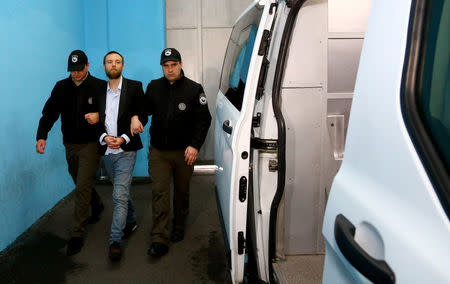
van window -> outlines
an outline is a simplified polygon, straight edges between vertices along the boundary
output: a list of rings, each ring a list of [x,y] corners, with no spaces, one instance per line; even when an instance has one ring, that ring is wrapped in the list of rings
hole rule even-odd
[[[419,109],[421,110],[424,124],[428,128],[435,145],[439,150],[448,170],[450,163],[450,51],[449,46],[450,38],[449,15],[450,8],[449,1],[447,0],[442,8],[442,15],[436,19],[432,18],[429,20],[427,40],[424,53],[424,67],[421,91],[422,96],[419,102]],[[436,7],[431,7],[431,9],[436,9]]]
[[[255,7],[247,14],[234,26],[228,45],[224,60],[221,77],[220,90],[237,109],[241,110],[246,81],[257,31],[259,22],[262,14],[262,10]]]
[[[450,36],[449,20],[450,16],[450,0],[440,1],[426,1],[416,1],[417,8],[410,29],[408,37],[408,53],[402,87],[402,110],[406,125],[416,148],[443,208],[450,220],[450,178],[449,174],[450,162],[450,54],[449,46]]]

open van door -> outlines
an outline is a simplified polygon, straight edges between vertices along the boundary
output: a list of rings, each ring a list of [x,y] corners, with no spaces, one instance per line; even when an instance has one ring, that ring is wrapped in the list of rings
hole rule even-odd
[[[216,173],[216,181],[218,202],[224,229],[224,240],[229,249],[229,256],[231,272],[233,283],[239,283],[243,281],[244,275],[244,266],[246,242],[247,208],[247,193],[249,177],[250,144],[253,110],[259,76],[252,76],[247,80],[247,73],[258,74],[261,69],[264,55],[259,55],[259,50],[267,47],[270,32],[274,18],[276,6],[275,0],[255,1],[236,22],[229,40],[222,71],[220,87],[217,97],[215,127],[215,165],[223,169]]]
[[[449,165],[450,161],[450,115],[449,21],[450,1],[427,1],[423,0],[401,1],[379,0],[373,2],[360,63],[347,136],[345,158],[332,186],[326,209],[323,232],[326,242],[326,252],[323,283],[440,283],[450,283],[450,201]]]

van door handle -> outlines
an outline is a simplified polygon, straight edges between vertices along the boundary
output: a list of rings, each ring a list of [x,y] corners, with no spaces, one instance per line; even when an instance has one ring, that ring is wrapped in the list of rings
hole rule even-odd
[[[344,215],[340,214],[336,216],[334,230],[335,239],[338,246],[342,253],[351,264],[363,275],[374,283],[395,284],[395,274],[386,262],[382,260],[378,260],[370,256],[367,252],[362,249],[354,239],[355,231],[354,226]]]
[[[227,120],[223,122],[223,130],[227,133],[231,135],[232,131],[232,125],[231,127],[230,122],[231,121]]]

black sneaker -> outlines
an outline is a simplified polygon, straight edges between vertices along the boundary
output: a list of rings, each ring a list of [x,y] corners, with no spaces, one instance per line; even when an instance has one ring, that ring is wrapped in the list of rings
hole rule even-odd
[[[82,237],[73,237],[68,241],[67,245],[67,249],[66,252],[67,256],[70,256],[76,254],[80,252],[84,242]]]
[[[114,242],[110,245],[109,250],[109,257],[111,261],[118,261],[121,259],[122,253],[120,243],[116,242]]]
[[[153,242],[147,252],[150,256],[155,257],[160,257],[164,255],[168,252],[168,246],[162,243],[157,242]]]
[[[103,213],[104,207],[103,203],[99,203],[101,204],[91,204],[91,215],[88,220],[89,225],[90,224],[94,224],[98,222],[100,219],[102,211]]]
[[[179,229],[175,229],[171,232],[170,237],[170,241],[173,242],[179,242],[183,240],[184,238],[184,230]]]
[[[122,239],[126,239],[130,237],[131,234],[135,231],[136,231],[137,227],[137,223],[135,222],[131,222],[133,223],[126,223],[126,225],[124,229],[123,230],[123,234]]]

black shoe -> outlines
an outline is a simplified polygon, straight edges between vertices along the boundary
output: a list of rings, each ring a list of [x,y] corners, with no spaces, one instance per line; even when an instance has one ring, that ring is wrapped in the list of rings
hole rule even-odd
[[[133,223],[127,223],[124,229],[123,230],[123,234],[122,239],[126,239],[130,237],[131,233],[132,234],[135,230],[136,232],[137,226],[136,222],[131,222]]]
[[[88,220],[89,225],[90,224],[94,224],[98,222],[100,219],[102,211],[103,213],[104,207],[103,203],[99,203],[101,204],[95,204],[97,205],[91,204],[91,211],[92,213]]]
[[[67,249],[66,252],[67,256],[70,256],[76,254],[81,251],[81,249],[83,245],[83,238],[81,237],[73,237],[68,241],[67,245]]]
[[[168,246],[162,243],[157,242],[153,242],[147,252],[150,256],[155,257],[160,257],[164,255],[168,252]]]
[[[118,261],[121,259],[122,253],[120,243],[116,242],[114,242],[110,245],[109,250],[109,257],[111,261]]]
[[[171,232],[170,237],[170,241],[173,242],[179,242],[183,240],[184,238],[184,230],[179,229],[175,229]]]

